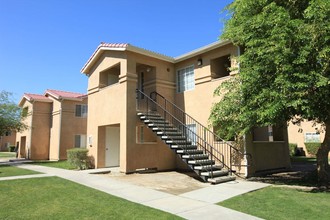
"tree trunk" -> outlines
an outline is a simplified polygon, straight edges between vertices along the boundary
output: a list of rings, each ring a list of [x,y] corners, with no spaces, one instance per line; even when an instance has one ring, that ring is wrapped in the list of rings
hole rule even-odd
[[[324,140],[317,152],[316,157],[317,155],[317,167],[318,181],[320,185],[329,185],[330,181],[330,168],[328,159],[328,155],[330,150],[330,121],[327,121],[326,124],[326,128]]]

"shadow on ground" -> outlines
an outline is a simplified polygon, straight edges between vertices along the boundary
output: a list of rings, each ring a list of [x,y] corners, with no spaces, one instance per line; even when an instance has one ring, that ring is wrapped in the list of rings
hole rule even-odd
[[[330,185],[326,186],[319,186],[317,180],[317,174],[316,167],[317,169],[316,163],[292,162],[292,168],[288,171],[271,174],[266,174],[256,177],[252,177],[247,180],[273,184],[276,185],[285,185],[294,187],[313,192],[326,191],[330,192]]]

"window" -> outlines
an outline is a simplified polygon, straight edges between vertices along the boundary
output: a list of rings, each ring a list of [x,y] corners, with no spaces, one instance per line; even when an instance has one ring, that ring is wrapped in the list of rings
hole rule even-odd
[[[11,136],[12,134],[12,132],[11,131],[7,131],[6,133],[5,131],[5,136]]]
[[[74,144],[75,148],[86,148],[86,142],[87,138],[86,140],[86,135],[81,135],[81,134],[79,135],[75,135],[75,142]]]
[[[184,68],[177,71],[177,90],[179,93],[185,91],[194,89],[195,85],[194,72],[194,66],[191,66]]]
[[[87,105],[76,105],[76,109],[75,114],[76,117],[85,117],[83,118],[87,117],[88,109]]]
[[[305,135],[305,143],[316,142],[321,142],[320,135],[319,133],[313,132],[306,132]]]

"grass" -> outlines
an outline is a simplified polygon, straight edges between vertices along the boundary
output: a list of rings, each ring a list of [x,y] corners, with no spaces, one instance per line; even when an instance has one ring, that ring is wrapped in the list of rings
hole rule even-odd
[[[71,165],[66,161],[68,160],[65,160],[61,161],[36,161],[29,164],[40,165],[50,167],[52,167],[64,169],[71,170],[75,169],[75,167]]]
[[[16,153],[14,152],[0,152],[0,158],[15,158],[16,157]]]
[[[1,206],[0,213],[1,219],[66,219],[146,219],[180,219],[178,217],[168,213],[131,202],[87,187],[73,182],[56,177],[46,177],[42,178],[36,178],[20,180],[0,181]]]
[[[291,162],[296,163],[316,163],[316,158],[314,157],[297,156],[296,156],[292,156],[294,157],[291,157]]]
[[[325,219],[329,219],[330,199],[330,193],[322,192],[315,193],[281,187],[268,187],[263,189],[242,195],[219,203],[219,205],[269,220],[292,219],[316,219],[320,220]]]
[[[38,174],[40,173],[35,171],[19,168],[14,166],[6,165],[0,165],[0,177],[16,176],[23,175]]]

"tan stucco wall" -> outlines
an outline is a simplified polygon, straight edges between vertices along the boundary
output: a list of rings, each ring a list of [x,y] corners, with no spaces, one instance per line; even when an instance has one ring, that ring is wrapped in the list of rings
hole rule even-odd
[[[53,122],[51,130],[50,148],[49,152],[50,160],[62,160],[67,158],[67,149],[74,148],[75,135],[86,135],[87,129],[87,117],[76,117],[75,114],[76,105],[87,104],[87,98],[82,101],[66,100],[58,100],[51,97],[54,103],[52,115],[53,115]]]
[[[48,159],[49,157],[49,153],[50,125],[51,103],[37,102],[36,101],[33,105],[33,118],[32,127],[31,150],[31,159],[41,160]]]
[[[289,153],[288,142],[287,127],[284,126],[282,131],[283,133],[283,141],[275,141],[271,142],[267,141],[254,141],[252,132],[246,135],[246,142],[245,144],[246,152],[252,155],[252,163],[247,167],[248,171],[247,176],[252,176],[257,175],[264,172],[273,172],[279,170],[285,170],[291,168],[291,165]]]
[[[59,154],[60,138],[61,118],[61,103],[57,100],[51,97],[48,97],[53,100],[52,120],[52,125],[50,129],[50,134],[51,132],[50,138],[51,136],[50,140],[49,159],[52,160],[59,160]]]
[[[86,135],[87,131],[87,118],[85,117],[76,117],[75,114],[76,105],[85,104],[87,104],[87,99],[86,99],[82,101],[74,101],[66,100],[62,101],[62,116],[61,127],[60,154],[60,158],[58,159],[62,160],[67,158],[67,149],[73,148],[74,147],[75,135]]]
[[[320,124],[314,124],[314,122],[305,120],[306,121],[301,122],[300,125],[294,124],[291,122],[289,122],[288,131],[289,139],[289,143],[293,143],[297,144],[297,147],[303,148],[306,154],[307,156],[308,154],[308,152],[304,143],[305,141],[305,133],[315,133],[318,129],[320,132],[320,142],[323,142],[325,133]]]
[[[207,126],[209,124],[208,120],[213,102],[220,100],[218,98],[214,98],[213,94],[215,89],[225,80],[230,77],[225,77],[217,79],[211,79],[211,68],[210,64],[211,60],[215,58],[224,56],[229,54],[233,56],[237,55],[237,47],[232,45],[228,45],[223,47],[210,51],[200,56],[196,56],[187,60],[177,63],[175,66],[176,71],[182,68],[189,66],[194,65],[195,83],[195,89],[187,91],[180,93],[176,93],[175,100],[177,105],[202,124]],[[197,60],[201,58],[203,61],[203,66],[197,66]],[[232,66],[236,65],[234,61],[232,61]],[[177,74],[175,71],[175,76]]]
[[[25,101],[22,108],[28,107],[28,116],[25,118],[24,122],[29,128],[21,132],[17,133],[16,137],[16,141],[20,142],[19,147],[19,157],[27,157],[31,159],[38,160],[45,160],[49,158],[49,143],[50,133],[49,131],[50,127],[50,123],[51,103],[45,102],[33,102]],[[25,149],[22,149],[24,144],[25,143],[21,143],[22,137],[26,137]],[[23,155],[25,151],[26,155]]]
[[[13,131],[8,136],[4,135],[5,136],[0,136],[0,151],[8,151],[7,145],[11,146],[16,146],[16,133],[17,132]]]

